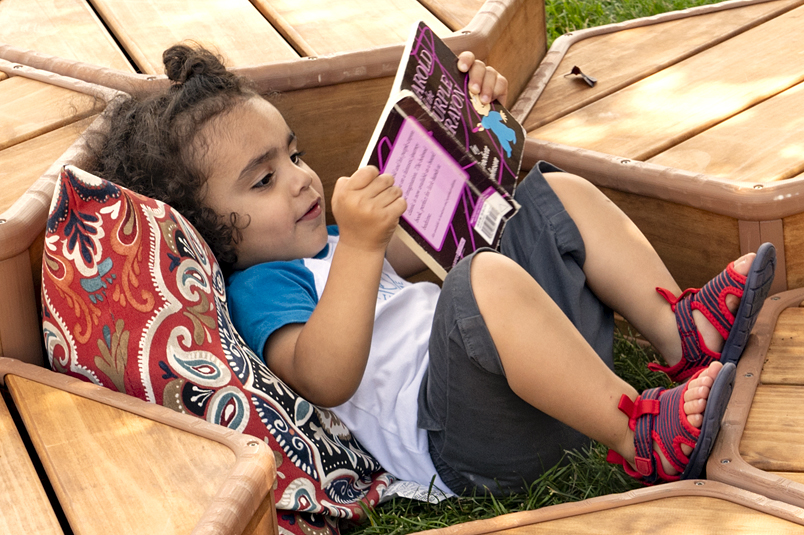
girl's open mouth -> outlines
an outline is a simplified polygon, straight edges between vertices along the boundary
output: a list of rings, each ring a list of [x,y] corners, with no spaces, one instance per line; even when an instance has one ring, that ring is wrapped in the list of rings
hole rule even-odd
[[[298,221],[307,221],[312,220],[316,218],[321,214],[321,210],[320,199],[314,202],[307,211]]]

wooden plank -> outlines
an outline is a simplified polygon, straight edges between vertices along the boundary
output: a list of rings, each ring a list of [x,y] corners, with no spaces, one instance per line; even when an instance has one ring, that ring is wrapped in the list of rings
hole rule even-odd
[[[487,64],[492,66],[507,77],[509,84],[507,103],[510,107],[516,101],[545,55],[547,46],[545,18],[545,2],[528,0],[519,3],[511,20],[493,46],[485,60]]]
[[[85,535],[107,535],[111,533],[173,534],[190,532],[235,464],[235,454],[224,445],[106,405],[16,376],[8,375],[6,381],[73,531]]]
[[[692,496],[679,496],[592,512],[515,528],[486,532],[498,535],[528,535],[547,534],[564,535],[597,534],[601,535],[638,534],[645,533],[675,535],[682,533],[711,534],[763,534],[777,531],[787,533],[803,533],[804,527],[792,523],[738,504],[715,498]]]
[[[797,385],[804,386],[804,361],[801,357],[804,353],[804,308],[798,307],[790,307],[781,313],[774,328],[760,379],[762,384],[767,385],[773,384],[782,385]]]
[[[0,397],[0,463],[0,532],[10,535],[54,535],[63,533],[43,487],[6,405]]]
[[[652,244],[682,289],[689,287],[700,287],[722,271],[729,262],[740,256],[738,225],[735,219],[690,207],[653,198],[636,195],[606,188],[600,189],[631,218]]]
[[[18,48],[34,50],[45,54],[125,71],[134,72],[133,67],[85,0],[3,0],[0,4],[0,41]]]
[[[21,197],[34,181],[38,179],[67,149],[86,129],[96,116],[91,116],[15,145],[0,151],[0,184],[4,185],[0,191],[0,214],[7,210],[15,201]]]
[[[486,0],[462,0],[457,2],[453,0],[419,0],[421,4],[429,10],[451,30],[457,31],[467,26],[475,15],[481,8]]]
[[[739,451],[744,461],[761,470],[804,473],[804,388],[797,386],[775,385],[759,385],[756,391],[740,444]]]
[[[804,246],[804,214],[797,214],[783,219],[784,235],[785,259],[788,288],[798,288],[804,286],[804,256],[800,252]]]
[[[689,139],[650,159],[649,162],[674,168],[703,173],[737,182],[765,183],[792,178],[804,172],[804,116],[789,111],[804,108],[804,84],[799,84]]]
[[[30,79],[16,76],[2,82],[0,86],[0,149],[1,150],[78,121],[92,114],[99,103],[90,96]]]
[[[451,34],[450,29],[424,7],[415,0],[351,0],[335,2],[328,0],[308,0],[301,2],[294,0],[252,0],[259,10],[276,24],[287,24],[301,37],[307,46],[304,50],[306,55],[324,55],[366,49],[405,42],[415,21],[424,20],[441,38]],[[282,18],[281,23],[274,16]]]
[[[142,72],[156,74],[163,72],[162,55],[163,51],[179,41],[193,40],[209,48],[215,49],[225,57],[227,66],[242,66],[299,58],[296,53],[248,0],[145,0],[134,2],[123,0],[90,0],[104,21]]]
[[[802,0],[785,0],[773,2],[767,2],[594,36],[572,44],[523,124],[529,132],[640,80],[783,12]],[[574,66],[579,66],[583,72],[599,80],[593,89],[576,77],[565,77]]]
[[[529,132],[529,136],[637,160],[645,160],[735,114],[801,82],[804,74],[799,68],[798,59],[804,52],[804,32],[800,32],[804,11],[804,7],[799,7],[647,78],[545,126]]]

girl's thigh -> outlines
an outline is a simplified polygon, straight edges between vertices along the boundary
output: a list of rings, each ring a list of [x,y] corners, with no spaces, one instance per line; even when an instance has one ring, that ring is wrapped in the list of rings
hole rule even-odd
[[[431,455],[442,479],[454,491],[459,493],[486,488],[495,493],[521,490],[561,459],[564,450],[578,448],[590,442],[586,437],[521,400],[509,387],[493,341],[474,299],[470,277],[471,255],[457,265],[446,279],[436,311],[430,343],[430,365],[421,387],[419,407],[419,426],[428,430]],[[523,208],[507,225],[501,251],[526,269],[560,307],[608,365],[612,368],[612,313],[586,287],[582,269],[584,256],[581,235],[537,167],[518,188],[516,197]],[[539,333],[527,333],[537,341]],[[540,169],[556,169],[543,165]]]

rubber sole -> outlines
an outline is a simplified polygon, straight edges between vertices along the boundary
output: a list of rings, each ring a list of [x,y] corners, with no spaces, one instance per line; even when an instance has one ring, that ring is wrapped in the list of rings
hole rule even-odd
[[[734,363],[726,363],[723,367],[716,378],[709,394],[700,433],[694,449],[690,455],[688,464],[680,479],[695,479],[700,477],[704,470],[710,453],[719,432],[721,421],[729,402],[734,385],[736,374],[736,367]]]
[[[746,280],[743,296],[735,316],[735,322],[723,347],[720,360],[724,364],[738,362],[747,343],[750,334],[769,292],[774,278],[776,262],[776,249],[771,243],[763,243],[759,248]]]

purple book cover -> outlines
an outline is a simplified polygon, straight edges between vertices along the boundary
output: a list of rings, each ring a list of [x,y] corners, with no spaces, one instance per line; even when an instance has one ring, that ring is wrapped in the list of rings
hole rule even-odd
[[[509,194],[513,194],[520,169],[525,136],[525,130],[498,101],[484,105],[468,91],[468,77],[457,69],[457,57],[435,33],[424,23],[420,21],[408,42],[403,57],[394,85],[397,90],[410,90],[424,103],[432,113],[478,161],[490,177],[502,186]]]
[[[498,248],[505,221],[516,212],[516,205],[502,186],[490,179],[479,163],[424,105],[413,93],[404,90],[394,105],[388,108],[381,127],[375,134],[376,140],[365,164],[378,166],[379,171],[392,174],[401,189],[409,207],[400,220],[400,226],[414,243],[406,240],[415,250],[417,245],[432,261],[427,264],[442,278],[461,258],[482,247]]]

